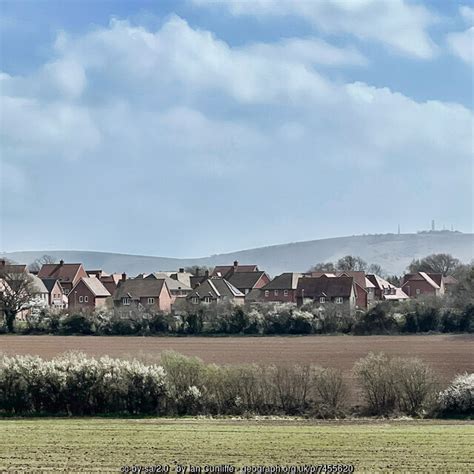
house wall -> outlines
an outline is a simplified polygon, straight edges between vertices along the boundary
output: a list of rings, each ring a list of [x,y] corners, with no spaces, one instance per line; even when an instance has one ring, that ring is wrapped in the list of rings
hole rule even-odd
[[[269,302],[296,303],[296,290],[288,290],[288,294],[286,297],[284,294],[284,290],[279,289],[277,295],[275,294],[275,290],[268,290],[269,292],[268,296],[265,295],[265,290],[261,290],[262,292],[262,301]]]
[[[72,291],[68,295],[68,304],[69,308],[80,309],[90,309],[95,307],[95,296],[84,282],[85,281],[80,281]],[[86,296],[88,300],[86,303],[84,300]],[[82,302],[80,302],[81,296],[82,298]]]
[[[409,297],[414,298],[418,296],[425,295],[430,295],[434,296],[438,294],[440,290],[437,290],[430,285],[430,284],[423,280],[411,280],[403,284],[402,289]],[[417,296],[417,290],[420,290],[420,294]]]

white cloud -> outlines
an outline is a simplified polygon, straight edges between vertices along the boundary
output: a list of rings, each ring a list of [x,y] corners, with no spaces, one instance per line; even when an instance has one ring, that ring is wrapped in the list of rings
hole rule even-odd
[[[291,15],[303,18],[320,30],[329,33],[347,33],[363,40],[373,40],[381,42],[401,53],[415,57],[425,59],[433,57],[436,52],[436,46],[429,36],[428,29],[437,21],[437,17],[424,6],[410,3],[404,0],[335,0],[313,1],[275,0],[256,0],[247,2],[239,0],[193,0],[195,4],[203,6],[220,6],[228,9],[234,15],[251,15],[272,17]]]
[[[459,10],[461,15],[466,22],[470,24],[474,24],[474,8],[464,5],[465,6],[461,6]]]
[[[447,35],[447,41],[448,45],[453,53],[465,62],[472,65],[474,56],[474,26],[462,32],[451,33]]]
[[[368,184],[380,197],[397,177],[400,182],[391,199],[397,203],[401,195],[411,197],[418,209],[439,197],[437,190],[456,185],[457,193],[448,193],[441,205],[461,210],[470,184],[472,129],[472,113],[463,106],[435,101],[419,102],[387,88],[379,88],[360,82],[346,84],[331,80],[319,66],[330,62],[317,39],[286,40],[273,44],[251,44],[235,48],[206,31],[191,28],[185,21],[175,16],[155,32],[119,20],[78,37],[60,35],[54,55],[36,73],[23,77],[1,74],[1,158],[39,178],[27,184],[30,188],[55,182],[54,192],[67,196],[76,181],[91,197],[90,209],[94,208],[98,190],[120,190],[121,206],[108,205],[108,222],[123,222],[123,211],[137,220],[157,207],[172,208],[176,198],[185,203],[187,226],[211,209],[214,215],[255,218],[255,231],[264,233],[276,223],[271,207],[289,220],[285,227],[291,230],[295,202],[287,196],[303,196],[299,215],[312,215],[316,201],[321,215],[331,215],[330,203],[324,204],[336,185],[349,189],[375,173],[378,177]],[[356,51],[340,48],[337,61],[358,64],[360,59]],[[150,232],[160,232],[177,216],[164,216],[150,225]],[[419,201],[417,197],[420,176],[431,183]],[[270,205],[267,215],[255,217],[255,203]],[[54,180],[55,167],[62,167],[63,175]],[[341,200],[349,209],[357,200]],[[84,204],[70,212],[84,212]],[[209,233],[221,230],[216,222]],[[227,244],[240,247],[244,241]]]

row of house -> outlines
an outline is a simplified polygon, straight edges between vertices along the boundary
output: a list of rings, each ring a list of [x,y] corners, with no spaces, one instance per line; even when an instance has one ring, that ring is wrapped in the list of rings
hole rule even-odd
[[[169,311],[189,305],[231,301],[235,303],[254,302],[277,302],[301,305],[311,301],[321,305],[330,304],[341,305],[351,310],[367,308],[379,301],[401,301],[425,295],[440,296],[457,283],[452,277],[422,272],[404,275],[399,288],[376,274],[367,274],[363,271],[283,273],[272,279],[256,265],[240,265],[238,261],[229,266],[217,266],[211,271],[190,273],[181,268],[175,272],[158,272],[138,275],[129,279],[125,273],[107,273],[101,270],[86,270],[81,263],[66,263],[62,260],[56,264],[44,264],[36,274],[31,274],[37,297],[41,298],[50,307],[60,309],[66,308],[85,309],[99,308],[107,304],[116,308],[132,308],[137,306],[156,310]],[[3,274],[10,272],[28,272],[26,265],[9,265],[0,260],[0,268]]]

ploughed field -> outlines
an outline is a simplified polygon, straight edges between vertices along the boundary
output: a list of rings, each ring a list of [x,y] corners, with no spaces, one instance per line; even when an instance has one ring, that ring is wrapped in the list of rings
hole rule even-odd
[[[146,362],[158,362],[160,352],[167,350],[173,350],[189,356],[196,356],[209,363],[228,364],[248,363],[279,364],[309,364],[339,368],[349,375],[355,362],[369,352],[384,352],[390,355],[409,357],[418,357],[430,365],[439,375],[444,382],[451,380],[457,373],[474,372],[474,335],[420,335],[398,336],[301,336],[279,337],[151,337],[79,336],[14,336],[0,336],[0,353],[12,354],[35,354],[45,358],[50,358],[70,350],[81,351],[93,356],[108,355],[112,357],[138,358]]]
[[[189,466],[255,466],[339,464],[352,465],[355,472],[472,472],[474,468],[474,424],[467,422],[454,421],[352,422],[316,422],[292,420],[231,420],[101,419],[0,419],[0,472],[9,471],[43,472],[47,471],[78,472],[119,472],[123,466],[169,466],[169,473],[179,472],[177,465],[188,466],[186,474],[190,474]],[[327,472],[350,472],[350,470],[332,471]]]

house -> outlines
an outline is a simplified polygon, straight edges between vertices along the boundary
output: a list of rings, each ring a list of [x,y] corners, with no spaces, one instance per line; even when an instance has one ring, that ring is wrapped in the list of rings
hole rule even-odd
[[[244,295],[248,295],[252,290],[259,289],[266,285],[271,281],[269,277],[264,271],[260,271],[240,272],[240,271],[230,275],[230,276],[227,280],[235,287],[241,291]]]
[[[320,277],[324,275],[331,277],[349,276],[353,278],[355,286],[356,298],[356,307],[362,309],[367,309],[369,305],[373,302],[374,289],[374,285],[367,279],[364,271],[341,271],[333,273],[317,272],[312,272],[304,275],[306,276],[315,277]]]
[[[88,276],[81,263],[66,263],[62,260],[60,260],[59,264],[43,264],[38,273],[38,277],[42,279],[45,278],[55,278],[59,280],[63,289],[65,295],[68,295],[74,286],[78,283],[81,278],[87,278]]]
[[[195,288],[193,290],[187,297],[187,301],[193,304],[206,303],[212,303],[226,301],[230,301],[241,304],[245,302],[245,295],[238,289],[225,279],[219,276],[213,276],[204,281]]]
[[[164,278],[135,278],[131,279],[122,279],[119,283],[116,291],[113,296],[113,301],[116,308],[128,309],[137,308],[145,308],[157,311],[161,311],[170,312],[172,303],[172,296]]]
[[[191,288],[191,279],[193,276],[193,274],[189,272],[185,272],[185,268],[179,268],[178,272],[174,271],[160,272],[165,274],[169,277],[181,283],[185,286]]]
[[[198,271],[197,270],[196,274],[191,276],[190,279],[190,285],[192,289],[194,289],[205,281],[210,277],[209,271],[207,269],[203,275]]]
[[[48,292],[48,303],[51,308],[56,309],[62,309],[67,308],[68,304],[68,299],[64,292],[59,280],[55,278],[43,278],[42,281],[46,288]]]
[[[192,288],[186,285],[180,281],[169,276],[167,271],[166,273],[157,272],[156,273],[152,273],[144,277],[146,279],[152,279],[150,278],[159,279],[164,279],[166,283],[174,302],[175,298],[184,298],[188,296],[192,292]]]
[[[75,309],[93,309],[103,307],[106,303],[106,299],[111,296],[109,291],[104,286],[98,278],[94,277],[82,277],[74,286],[68,295],[68,307]]]
[[[375,274],[369,274],[365,277],[374,285],[373,298],[373,302],[384,301],[384,300],[391,301],[403,301],[409,299],[409,297],[402,289],[397,287],[381,277]]]
[[[405,275],[403,276],[401,289],[411,298],[415,298],[419,296],[439,296],[444,295],[445,291],[443,278],[442,274],[419,272]]]
[[[86,270],[87,275],[90,277],[94,277],[98,278],[101,282],[107,289],[111,295],[114,293],[118,285],[118,283],[122,278],[122,274],[118,273],[114,273],[110,274],[101,270]]]
[[[216,266],[210,276],[220,276],[224,278],[229,281],[229,278],[234,274],[240,272],[259,272],[257,265],[239,265],[239,261],[234,261],[234,265],[222,266]]]
[[[260,287],[258,300],[266,302],[280,302],[284,303],[287,302],[296,303],[297,290],[298,280],[303,276],[299,273],[287,272],[288,273],[283,273],[272,280],[266,285],[261,288]]]
[[[448,276],[443,277],[444,286],[445,294],[450,294],[456,286],[458,284],[458,280],[449,274]]]
[[[354,278],[347,276],[328,276],[324,275],[320,277],[303,277],[299,279],[297,287],[297,304],[300,305],[310,301],[323,305],[329,303],[340,305],[352,311],[356,308],[356,292]]]

